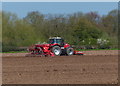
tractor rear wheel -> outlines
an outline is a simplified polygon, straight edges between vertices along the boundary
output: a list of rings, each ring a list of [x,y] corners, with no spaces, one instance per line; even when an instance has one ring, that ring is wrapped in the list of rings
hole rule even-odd
[[[66,54],[69,56],[74,54],[74,49],[72,47],[68,47],[67,49],[66,47]]]
[[[52,52],[55,54],[53,55],[60,56],[62,52],[60,47],[58,46],[54,46],[53,48],[52,46]]]

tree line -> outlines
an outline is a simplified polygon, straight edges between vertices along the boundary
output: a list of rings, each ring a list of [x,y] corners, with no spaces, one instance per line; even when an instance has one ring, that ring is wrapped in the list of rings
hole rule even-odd
[[[65,43],[66,42],[72,45],[77,46],[92,48],[92,47],[99,48],[117,48],[118,36],[118,14],[117,10],[112,10],[106,15],[101,16],[96,12],[92,12],[86,13],[78,12],[71,14],[66,15],[62,14],[43,14],[37,11],[29,12],[26,17],[22,18],[23,19],[18,18],[16,14],[8,12],[3,11],[2,14],[2,43],[3,51],[6,51],[15,50],[17,46],[18,47],[30,46],[31,45],[39,42],[40,43],[47,42],[49,37],[58,36],[59,36],[65,39]]]

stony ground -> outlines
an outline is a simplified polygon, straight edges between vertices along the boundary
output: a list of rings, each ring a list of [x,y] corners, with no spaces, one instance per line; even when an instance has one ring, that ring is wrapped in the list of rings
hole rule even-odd
[[[47,57],[24,57],[25,53],[13,54],[3,54],[2,63],[2,73],[3,71],[2,78],[2,83],[5,84],[114,84],[118,83],[118,55],[117,57],[118,51],[116,50],[111,50],[109,51],[85,51],[83,52],[87,55],[81,56],[65,56]]]

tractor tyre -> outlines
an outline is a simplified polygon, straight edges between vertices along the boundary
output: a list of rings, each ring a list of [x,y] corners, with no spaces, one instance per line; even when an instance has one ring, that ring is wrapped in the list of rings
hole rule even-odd
[[[60,56],[62,52],[60,47],[58,46],[54,46],[53,48],[52,46],[52,52],[55,54],[53,55]]]
[[[68,47],[67,49],[66,47],[66,55],[68,55],[69,56],[74,54],[74,49],[72,47]]]

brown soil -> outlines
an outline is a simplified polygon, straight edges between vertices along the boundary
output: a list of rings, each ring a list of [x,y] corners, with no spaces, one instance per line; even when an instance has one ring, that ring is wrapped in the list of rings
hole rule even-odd
[[[3,84],[114,84],[118,83],[118,59],[117,55],[97,55],[99,56],[93,55],[86,55],[82,56],[69,56],[43,57],[34,57],[16,56],[3,56],[2,63],[3,63],[3,67],[2,72],[3,70],[2,78]]]
[[[93,56],[100,55],[118,55],[118,50],[93,50],[89,51],[81,51],[86,55],[93,55],[91,56],[95,55]],[[26,54],[30,54],[28,53],[3,53],[2,56],[7,56],[5,57],[10,56],[25,56]]]

